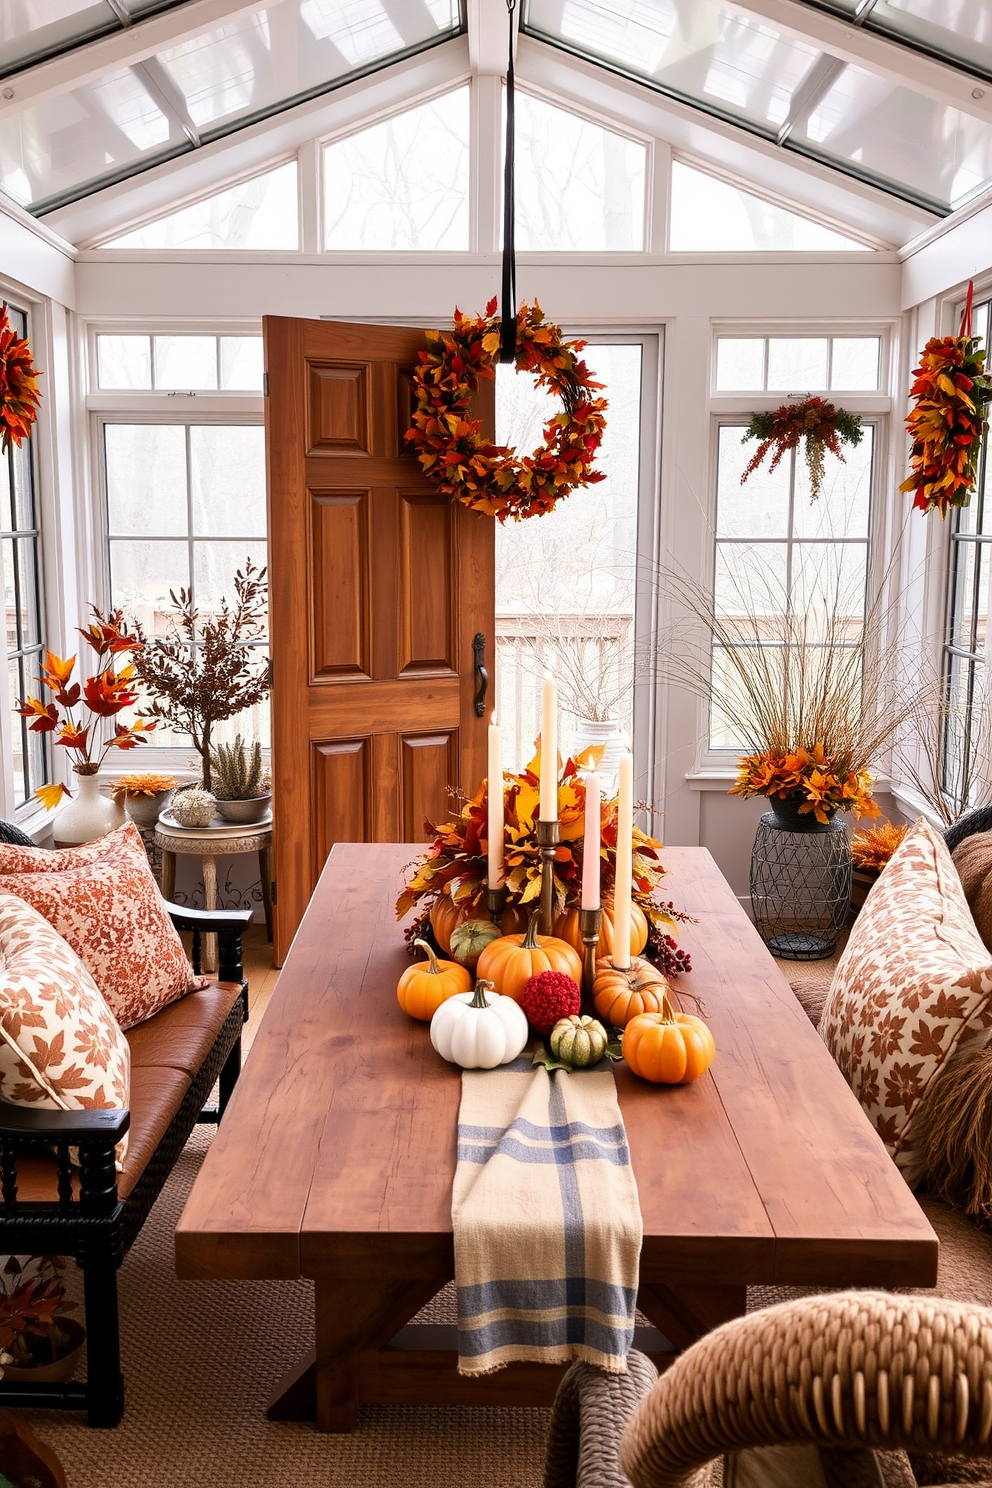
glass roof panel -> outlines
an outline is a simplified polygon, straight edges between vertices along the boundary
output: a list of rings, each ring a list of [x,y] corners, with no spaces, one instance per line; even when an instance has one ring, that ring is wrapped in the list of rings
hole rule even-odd
[[[970,0],[878,0],[864,21],[866,26],[960,62],[969,68],[992,76],[992,7]]]
[[[678,161],[672,161],[670,247],[673,252],[723,251],[728,252],[783,250],[793,251],[865,251],[865,245],[778,205],[757,197],[735,185],[694,169]]]
[[[116,29],[120,24],[108,0],[18,0],[10,0],[0,5],[0,72],[7,73],[38,57],[47,55],[107,30]]]
[[[902,183],[922,198],[953,207],[974,190],[992,178],[992,128],[977,119],[915,93],[855,66],[846,67],[793,133],[790,143],[799,144],[826,161],[851,161],[869,178]]]
[[[114,179],[137,161],[150,163],[190,148],[189,142],[151,96],[136,73],[126,67],[105,75],[95,84],[53,97],[0,121],[0,187],[25,207],[65,191],[72,191],[80,183]]]
[[[526,12],[526,28],[596,59],[606,60],[671,92],[723,115],[744,118],[774,134],[787,117],[793,93],[820,55],[813,46],[785,36],[768,24],[733,13],[714,0],[646,0],[529,0]]]
[[[459,0],[275,0],[263,9],[249,13],[86,86],[0,119],[0,188],[39,215],[260,118],[327,91],[353,77],[447,39],[463,29]],[[42,23],[63,26],[63,40],[73,37],[72,26],[105,26],[106,0],[35,0],[0,0],[0,42],[37,32]],[[173,8],[166,0],[129,0],[131,15]]]
[[[299,246],[296,161],[291,161],[272,170],[238,183],[110,240],[102,246],[147,249],[220,250],[293,250]]]

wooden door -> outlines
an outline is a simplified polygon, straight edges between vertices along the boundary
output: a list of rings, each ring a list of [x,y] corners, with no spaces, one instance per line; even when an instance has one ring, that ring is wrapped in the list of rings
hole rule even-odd
[[[438,493],[403,440],[413,408],[412,368],[425,341],[421,330],[268,317],[263,320],[268,395],[266,422],[271,647],[276,961],[282,963],[331,846],[337,841],[424,841],[424,818],[442,819],[451,785],[472,792],[485,775],[489,696],[482,716],[477,716],[473,640],[480,631],[486,638],[486,664],[492,676],[494,612],[494,522]],[[493,384],[487,384],[476,415],[492,424]]]

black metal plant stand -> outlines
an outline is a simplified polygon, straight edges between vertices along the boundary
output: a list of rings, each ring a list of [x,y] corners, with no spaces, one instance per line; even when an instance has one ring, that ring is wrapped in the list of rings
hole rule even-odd
[[[849,914],[852,882],[851,842],[846,823],[836,818],[824,825],[811,818],[788,815],[781,810],[766,812],[760,819],[751,857],[750,892],[755,926],[769,950],[777,957],[803,962],[832,957]]]

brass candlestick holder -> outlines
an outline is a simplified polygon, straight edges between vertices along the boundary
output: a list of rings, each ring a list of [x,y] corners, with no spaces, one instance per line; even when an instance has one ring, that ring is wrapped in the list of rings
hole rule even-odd
[[[487,888],[487,906],[490,917],[495,924],[499,925],[505,904],[506,892],[505,886]]]
[[[593,986],[596,970],[597,953],[601,923],[602,909],[579,909],[579,925],[584,947],[583,967],[581,991],[582,995],[582,1013],[592,1015],[594,1011],[593,1004]]]
[[[537,837],[542,860],[542,878],[540,908],[541,912],[541,933],[551,935],[553,931],[554,913],[554,887],[553,866],[556,850],[560,840],[560,824],[558,820],[546,821],[539,819],[537,823]]]

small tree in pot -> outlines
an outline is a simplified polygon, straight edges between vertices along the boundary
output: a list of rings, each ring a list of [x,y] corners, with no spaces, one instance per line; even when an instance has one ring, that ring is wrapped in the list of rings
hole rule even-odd
[[[234,579],[235,602],[222,597],[217,612],[202,621],[189,590],[169,591],[175,611],[165,638],[147,638],[135,627],[145,648],[136,655],[134,670],[154,699],[143,715],[170,722],[178,731],[189,735],[201,760],[203,790],[212,790],[213,726],[260,703],[268,692],[268,669],[264,658],[256,663],[251,643],[264,635],[267,598],[266,569],[258,569],[249,558]]]

